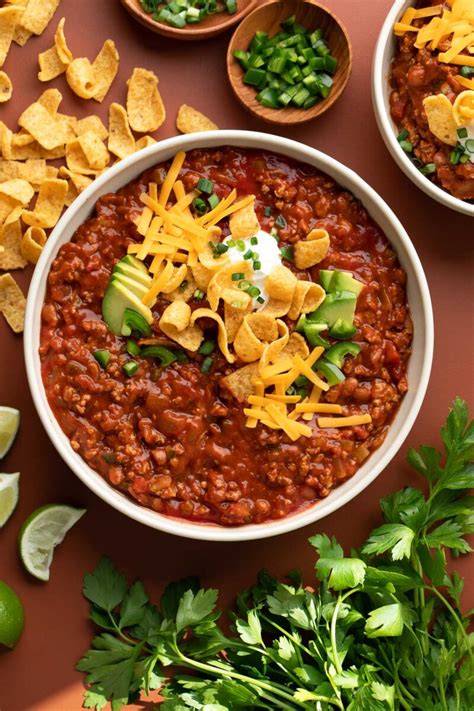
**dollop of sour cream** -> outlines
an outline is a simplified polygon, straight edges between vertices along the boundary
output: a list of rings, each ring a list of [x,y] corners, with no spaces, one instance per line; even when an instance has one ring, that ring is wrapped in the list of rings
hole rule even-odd
[[[277,240],[270,234],[260,229],[253,237],[249,237],[244,240],[236,240],[231,234],[223,242],[229,246],[228,253],[229,261],[236,264],[244,260],[244,256],[250,249],[254,254],[253,258],[249,259],[249,263],[252,267],[252,272],[248,280],[251,284],[260,290],[258,297],[253,297],[253,305],[255,310],[263,309],[269,300],[269,296],[265,288],[265,282],[268,276],[274,267],[282,265],[282,260],[280,251]],[[260,265],[257,270],[253,270],[253,264],[258,261]]]

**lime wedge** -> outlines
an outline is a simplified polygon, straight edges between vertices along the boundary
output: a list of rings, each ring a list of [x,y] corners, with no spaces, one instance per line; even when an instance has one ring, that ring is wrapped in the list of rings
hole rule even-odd
[[[14,473],[10,474],[0,473],[0,528],[2,528],[13,512],[17,504],[19,495],[19,473]]]
[[[4,582],[0,580],[0,644],[13,648],[21,635],[24,625],[24,612],[22,603],[16,593]]]
[[[55,547],[61,543],[69,529],[84,515],[86,509],[78,509],[64,505],[50,504],[36,509],[26,520],[20,529],[19,538],[19,550],[22,561],[28,572],[35,577],[43,581],[49,580],[49,572]]]
[[[20,421],[20,411],[14,408],[4,406],[0,406],[0,459],[6,455],[10,448],[14,440],[18,430]]]

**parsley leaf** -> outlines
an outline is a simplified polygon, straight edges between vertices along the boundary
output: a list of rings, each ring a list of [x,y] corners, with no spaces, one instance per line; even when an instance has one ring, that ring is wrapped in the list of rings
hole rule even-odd
[[[320,557],[315,566],[319,579],[323,580],[327,578],[328,585],[336,590],[342,590],[348,588],[353,588],[359,585],[364,581],[366,565],[360,558],[345,558],[342,547],[333,539],[331,541],[326,534],[318,534],[308,540],[314,546]]]
[[[176,628],[179,631],[192,626],[204,620],[214,609],[217,599],[218,591],[214,589],[205,590],[201,589],[195,594],[189,588],[181,597],[176,615]]]
[[[391,550],[391,556],[393,560],[399,560],[410,557],[412,545],[415,535],[415,531],[404,524],[384,524],[373,531],[367,542],[362,549],[363,553],[367,555],[381,554],[387,551]]]
[[[92,574],[86,574],[84,578],[83,591],[85,597],[100,608],[110,612],[123,600],[127,587],[125,578],[115,568],[110,559],[104,556],[101,560]]]
[[[368,637],[373,638],[387,636],[399,636],[403,633],[404,617],[404,608],[400,602],[380,607],[370,611],[365,627],[365,631]]]

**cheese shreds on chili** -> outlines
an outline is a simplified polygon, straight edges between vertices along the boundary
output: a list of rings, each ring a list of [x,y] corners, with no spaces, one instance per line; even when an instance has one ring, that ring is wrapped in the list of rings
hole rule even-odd
[[[395,23],[394,28],[395,35],[401,36],[407,32],[413,32],[417,34],[414,46],[418,49],[422,49],[428,45],[431,50],[437,50],[441,42],[450,39],[451,44],[448,50],[438,53],[438,60],[443,63],[468,66],[474,66],[474,59],[467,54],[462,54],[466,49],[471,55],[474,51],[474,15],[471,8],[465,0],[454,0],[450,3],[451,9],[446,8],[441,4],[431,7],[417,9],[413,8],[408,8],[399,21]],[[417,20],[429,20],[419,28],[412,23]]]
[[[370,424],[372,420],[371,416],[368,413],[363,415],[355,415],[337,418],[338,417],[322,417],[318,418],[318,426],[321,428],[335,428],[347,426],[354,426],[366,424]]]

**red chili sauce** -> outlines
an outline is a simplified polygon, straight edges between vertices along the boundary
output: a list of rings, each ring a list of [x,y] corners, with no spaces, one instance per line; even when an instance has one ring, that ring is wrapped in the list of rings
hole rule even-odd
[[[321,401],[342,404],[344,415],[370,412],[373,424],[335,429],[319,429],[315,416],[310,424],[314,434],[292,442],[284,433],[258,425],[256,429],[246,428],[243,408],[222,385],[222,377],[245,364],[229,365],[217,350],[210,374],[200,370],[204,356],[188,352],[188,361],[161,368],[152,359],[136,357],[141,367],[131,378],[121,370],[128,358],[125,339],[111,334],[101,316],[101,303],[113,266],[126,253],[128,245],[141,239],[133,223],[143,207],[138,198],[152,180],[162,182],[169,164],[156,167],[116,193],[99,198],[95,214],[78,229],[71,241],[62,247],[51,268],[43,311],[40,350],[43,378],[48,400],[60,425],[77,453],[112,485],[146,507],[168,515],[229,526],[269,521],[308,507],[328,495],[335,486],[353,476],[363,461],[382,443],[407,387],[406,369],[411,350],[412,326],[405,291],[406,276],[385,236],[356,198],[318,170],[278,155],[245,149],[224,148],[189,151],[181,175],[188,191],[203,177],[214,180],[216,193],[222,198],[235,187],[240,195],[254,194],[261,227],[269,232],[277,216],[282,213],[288,226],[279,230],[280,245],[290,245],[316,228],[326,228],[332,238],[329,254],[322,263],[298,276],[317,280],[320,268],[351,270],[365,285],[358,299],[355,321],[361,354],[344,360],[345,382],[330,388]],[[97,349],[107,349],[112,357],[104,370],[91,355]],[[168,302],[160,300],[154,308],[153,333],[160,335],[158,320]],[[215,336],[215,322],[210,321],[206,338]],[[190,301],[191,309],[208,305],[205,301]],[[222,222],[223,238],[228,234],[227,220]],[[271,207],[272,217],[265,217],[265,207]]]
[[[447,51],[451,44],[451,37],[441,41],[436,53],[427,47],[420,49],[415,48],[416,34],[408,32],[398,38],[398,48],[392,63],[389,81],[392,90],[390,96],[390,109],[392,118],[401,133],[405,128],[408,132],[407,140],[414,146],[412,156],[417,162],[418,167],[434,164],[436,170],[428,178],[457,198],[464,200],[474,200],[474,162],[452,164],[451,158],[454,148],[441,141],[430,131],[423,102],[427,96],[444,93],[453,104],[457,95],[467,89],[455,79],[459,74],[460,66],[438,62],[437,53]],[[440,0],[432,0],[418,3],[417,7],[427,7],[440,4]],[[433,18],[414,20],[414,26],[421,27]]]

